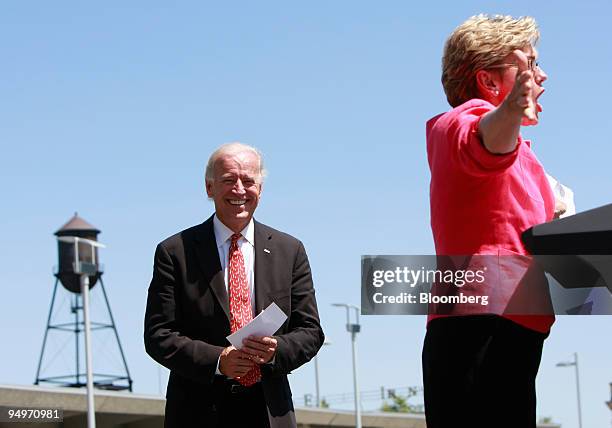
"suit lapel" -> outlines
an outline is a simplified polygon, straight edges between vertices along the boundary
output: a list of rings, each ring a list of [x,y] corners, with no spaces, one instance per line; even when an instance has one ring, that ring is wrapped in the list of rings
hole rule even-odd
[[[254,277],[255,301],[256,315],[260,313],[265,307],[269,300],[268,297],[269,286],[268,282],[272,276],[270,271],[271,267],[271,259],[273,256],[271,249],[272,239],[272,234],[259,222],[255,221],[254,224],[254,241],[255,250]]]
[[[211,289],[218,301],[228,320],[230,319],[229,300],[223,272],[220,261],[214,231],[213,218],[212,216],[202,224],[201,232],[196,235],[196,252],[198,257],[198,261],[204,274],[204,278],[209,282]]]

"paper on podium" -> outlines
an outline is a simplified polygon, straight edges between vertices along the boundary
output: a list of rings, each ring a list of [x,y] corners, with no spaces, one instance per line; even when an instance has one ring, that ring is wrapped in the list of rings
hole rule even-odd
[[[282,325],[287,318],[287,316],[273,301],[267,308],[254,318],[251,322],[227,337],[228,341],[236,348],[240,350],[243,346],[243,340],[249,336],[270,336],[276,332]]]
[[[565,204],[566,210],[564,214],[560,215],[560,218],[564,218],[576,214],[576,208],[574,198],[574,192],[568,187],[560,183],[556,178],[552,176],[547,173],[546,175],[555,196],[555,198]]]

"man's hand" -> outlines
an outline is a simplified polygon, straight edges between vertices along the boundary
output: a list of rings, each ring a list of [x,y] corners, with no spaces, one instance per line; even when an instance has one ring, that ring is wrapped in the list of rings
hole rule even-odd
[[[251,336],[243,340],[243,346],[242,351],[246,354],[255,362],[259,364],[264,364],[270,362],[274,356],[277,348],[277,341],[274,337],[264,336]]]
[[[233,379],[245,375],[255,365],[251,359],[251,357],[240,350],[238,350],[232,346],[229,346],[222,351],[219,360],[219,371],[226,376]]]

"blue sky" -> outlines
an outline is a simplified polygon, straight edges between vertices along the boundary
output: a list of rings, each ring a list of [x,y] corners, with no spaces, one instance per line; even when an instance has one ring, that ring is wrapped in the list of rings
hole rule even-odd
[[[428,173],[424,136],[424,121],[448,108],[439,82],[441,53],[445,38],[464,19],[479,12],[534,16],[541,26],[540,63],[548,74],[540,126],[523,131],[547,170],[575,191],[578,211],[612,202],[609,102],[612,89],[607,83],[612,72],[609,25],[611,2],[466,2],[431,3],[343,1],[338,2],[182,2],[173,6],[166,2],[43,3],[17,2],[0,5],[0,97],[0,170],[1,212],[0,282],[6,295],[0,302],[0,323],[7,347],[0,368],[0,383],[25,384],[33,382],[53,284],[52,269],[57,257],[53,233],[76,211],[103,231],[105,281],[138,393],[158,393],[158,370],[142,346],[142,321],[155,244],[176,231],[205,220],[213,210],[203,191],[203,169],[209,153],[221,143],[239,140],[262,149],[270,172],[256,218],[303,239],[311,260],[323,326],[332,344],[319,354],[322,395],[351,391],[350,347],[342,310],[330,306],[335,302],[359,303],[361,254],[427,254],[433,252],[428,209]],[[611,317],[559,318],[546,344],[538,381],[539,416],[548,416],[568,427],[577,427],[573,372],[554,365],[580,353],[584,427],[608,426],[612,415],[603,402],[611,398],[608,383],[612,381],[612,349],[609,338]],[[425,325],[423,317],[362,317],[359,356],[362,390],[421,384],[420,353]],[[314,392],[314,369],[310,363],[290,376],[295,397]],[[379,405],[365,402],[366,410]]]

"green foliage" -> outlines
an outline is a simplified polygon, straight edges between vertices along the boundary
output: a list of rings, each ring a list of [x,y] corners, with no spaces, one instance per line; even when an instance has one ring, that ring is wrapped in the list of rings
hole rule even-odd
[[[382,404],[381,411],[385,412],[406,413],[415,413],[416,409],[411,405],[407,402],[407,398],[400,395],[393,395],[390,402],[386,401]]]

